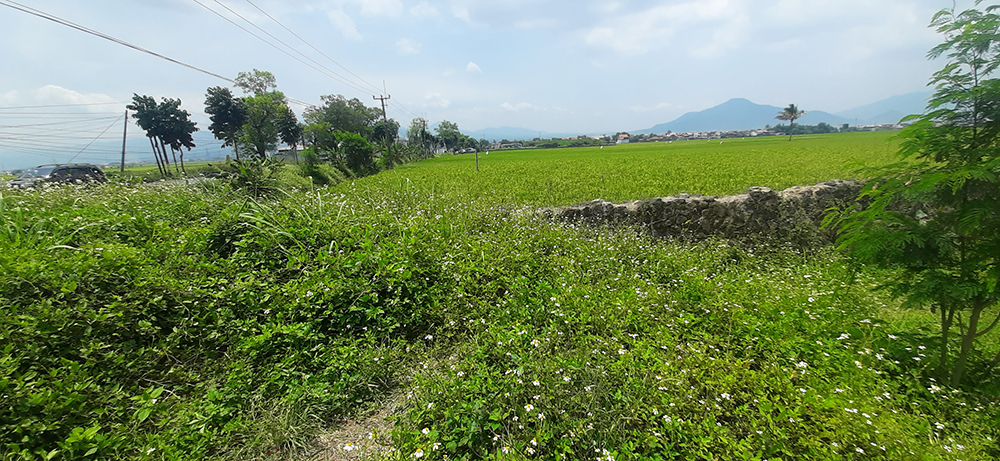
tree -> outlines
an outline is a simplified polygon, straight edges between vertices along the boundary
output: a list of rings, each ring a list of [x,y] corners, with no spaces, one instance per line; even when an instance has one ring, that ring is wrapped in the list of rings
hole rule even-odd
[[[190,120],[190,112],[180,109],[181,99],[174,99],[164,98],[158,107],[158,120],[160,124],[159,136],[161,147],[170,146],[171,150],[175,157],[175,169],[177,164],[176,157],[176,152],[180,152],[180,169],[186,176],[186,170],[184,166],[184,148],[191,149],[197,146],[193,141],[193,133],[198,131],[196,123]]]
[[[439,140],[445,144],[446,149],[450,150],[458,147],[461,137],[461,133],[457,124],[446,120],[443,120],[436,129],[437,137]]]
[[[234,98],[232,92],[227,87],[212,87],[207,90],[205,105],[205,111],[210,117],[211,123],[209,129],[218,140],[222,141],[224,147],[235,147],[241,134],[242,128],[246,120],[246,108],[242,98]]]
[[[347,164],[350,169],[355,175],[362,176],[374,170],[374,155],[375,149],[365,138],[355,133],[337,132],[336,136],[339,141],[340,149],[346,158]]]
[[[244,101],[246,109],[246,120],[242,128],[242,134],[239,138],[239,142],[246,153],[251,153],[257,160],[264,160],[267,156],[267,152],[276,150],[281,132],[279,128],[279,118],[287,116],[288,109],[284,102],[284,95],[278,91],[246,97]]]
[[[132,116],[136,121],[137,125],[145,131],[152,148],[158,169],[162,175],[166,175],[170,173],[165,164],[166,158],[162,153],[159,146],[156,141],[160,131],[158,111],[158,106],[154,98],[146,95],[141,96],[134,94],[132,103],[125,107],[133,112]]]
[[[180,109],[181,99],[163,98],[161,103],[157,104],[153,97],[134,94],[133,102],[126,107],[134,112],[132,117],[137,120],[137,124],[146,132],[151,144],[159,171],[164,175],[169,175],[169,160],[166,154],[166,146],[170,147],[177,165],[176,152],[180,151],[181,160],[180,169],[184,172],[183,161],[183,148],[195,148],[192,133],[198,130],[195,123],[190,120],[190,112]]]
[[[423,118],[416,118],[411,121],[410,126],[407,131],[406,135],[408,143],[412,145],[415,144],[421,149],[423,158],[429,158],[432,151],[431,149],[436,142],[435,138],[428,130],[429,123],[427,119]]]
[[[389,119],[385,121],[379,121],[374,124],[372,134],[372,138],[380,141],[384,143],[384,161],[386,169],[392,169],[396,161],[395,155],[393,153],[393,146],[397,143],[400,124],[393,119]]]
[[[335,130],[359,134],[372,141],[372,135],[374,124],[381,116],[381,110],[365,106],[363,102],[355,98],[348,100],[343,95],[325,95],[320,97],[324,105],[308,110],[303,116],[308,123],[326,122]]]
[[[241,152],[248,153],[257,160],[265,159],[268,152],[276,149],[279,140],[295,148],[302,136],[302,129],[293,111],[286,105],[284,94],[276,90],[276,81],[272,73],[254,69],[253,72],[241,72],[236,80],[236,86],[253,95],[240,98],[234,98],[230,89],[222,87],[213,87],[208,89],[205,103],[206,107],[205,112],[211,116],[212,123],[209,128],[217,139],[223,141],[223,145],[233,147],[239,161]]]
[[[240,72],[235,80],[235,86],[242,89],[246,93],[252,95],[261,95],[276,90],[276,79],[272,73],[265,71],[261,71],[255,68],[252,72]]]
[[[936,13],[931,24],[946,39],[927,54],[932,60],[945,55],[949,62],[930,79],[936,89],[924,114],[904,119],[916,121],[901,132],[903,162],[887,168],[864,189],[858,201],[869,202],[865,207],[857,205],[839,218],[841,233],[839,246],[860,262],[894,265],[906,273],[885,283],[912,305],[926,305],[939,315],[941,342],[939,363],[941,375],[950,374],[951,386],[960,385],[979,338],[1000,324],[1000,316],[983,326],[983,314],[998,302],[1000,279],[1000,80],[989,78],[1000,64],[1000,16],[994,13],[995,5],[981,11],[976,8],[957,13],[951,8]],[[960,350],[949,370],[950,331],[959,328]],[[993,366],[1000,362],[999,354],[993,358]]]
[[[807,112],[799,110],[795,104],[788,104],[790,105],[781,111],[775,118],[781,120],[790,122],[789,141],[791,141],[792,137],[792,129],[794,126],[794,121],[799,118],[807,114]]]

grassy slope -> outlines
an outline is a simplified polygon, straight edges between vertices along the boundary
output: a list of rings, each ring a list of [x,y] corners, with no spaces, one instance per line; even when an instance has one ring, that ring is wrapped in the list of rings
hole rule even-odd
[[[428,196],[426,182],[390,172],[340,187],[256,202],[224,190],[180,185],[69,187],[36,192],[3,191],[0,214],[0,302],[9,307],[0,314],[0,439],[0,459],[49,455],[64,459],[293,459],[309,453],[314,434],[396,395],[406,396],[386,458],[539,459],[788,459],[986,459],[995,456],[997,393],[984,366],[968,388],[938,390],[932,379],[933,319],[898,309],[871,289],[887,273],[866,269],[854,276],[834,252],[733,248],[720,241],[689,245],[647,239],[631,230],[566,226],[504,211],[512,196],[533,191],[503,175],[482,186],[483,198],[473,198],[459,186],[462,176],[440,166],[469,156],[436,160],[400,170],[432,177],[436,196]],[[802,181],[772,172],[794,155],[786,141],[769,148],[776,161],[743,166],[784,185]],[[511,157],[508,169],[536,182],[545,169],[521,166]],[[714,168],[705,176],[707,185],[731,180]],[[548,165],[577,150],[542,152]],[[841,176],[848,169],[833,167],[809,181]],[[815,162],[837,164],[835,150]]]

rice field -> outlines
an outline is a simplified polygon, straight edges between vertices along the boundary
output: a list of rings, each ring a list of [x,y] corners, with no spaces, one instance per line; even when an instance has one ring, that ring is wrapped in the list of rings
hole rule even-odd
[[[342,191],[354,187],[379,189],[381,183],[419,190],[430,194],[482,198],[506,204],[537,205],[569,205],[600,198],[616,202],[683,193],[722,195],[740,193],[752,186],[764,186],[779,189],[833,179],[857,178],[861,168],[879,166],[893,161],[898,147],[893,137],[897,132],[866,132],[795,137],[790,143],[786,137],[777,137],[633,144],[605,147],[507,151],[480,153],[478,173],[474,154],[447,156],[398,167],[394,170],[340,186]]]

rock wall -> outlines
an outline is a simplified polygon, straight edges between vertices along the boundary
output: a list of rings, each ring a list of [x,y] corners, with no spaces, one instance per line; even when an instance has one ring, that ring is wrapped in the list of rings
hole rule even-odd
[[[765,187],[752,187],[742,194],[722,197],[685,194],[615,204],[600,199],[574,206],[546,208],[543,212],[555,218],[578,222],[638,224],[655,236],[691,240],[719,237],[743,240],[761,240],[784,241],[805,245],[826,243],[835,240],[835,230],[821,229],[820,225],[827,209],[833,206],[845,206],[854,201],[863,186],[860,181],[831,180],[810,186],[796,186],[778,192]]]

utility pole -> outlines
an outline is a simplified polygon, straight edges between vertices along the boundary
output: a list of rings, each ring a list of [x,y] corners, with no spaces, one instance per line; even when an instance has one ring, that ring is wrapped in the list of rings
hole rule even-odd
[[[383,121],[387,123],[387,119],[385,101],[391,99],[391,95],[386,95],[388,96],[373,96],[373,100],[379,100],[381,101],[383,116]]]
[[[124,120],[123,137],[123,141],[121,161],[120,172],[124,173],[125,158],[126,148],[127,132],[128,120],[128,111],[126,108]]]
[[[386,152],[388,168],[389,166],[390,170],[393,166],[392,151],[391,153],[392,147],[389,142],[389,133],[386,131],[385,136]],[[383,122],[388,126],[387,122],[386,105],[385,101],[391,99],[391,95],[387,95],[385,96],[379,96],[377,97],[373,95],[373,100],[378,100],[381,102],[383,115]]]

